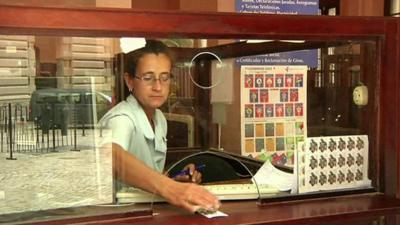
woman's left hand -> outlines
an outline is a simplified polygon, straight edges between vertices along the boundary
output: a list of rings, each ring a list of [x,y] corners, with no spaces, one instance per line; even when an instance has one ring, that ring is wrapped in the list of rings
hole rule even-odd
[[[173,178],[174,180],[182,182],[190,182],[200,184],[202,180],[202,175],[200,171],[196,170],[196,168],[195,164],[189,164],[185,166],[182,171],[183,173],[182,175],[178,175]]]

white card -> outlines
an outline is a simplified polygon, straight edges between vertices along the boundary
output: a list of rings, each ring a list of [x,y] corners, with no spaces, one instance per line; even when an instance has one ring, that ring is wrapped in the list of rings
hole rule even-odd
[[[201,209],[198,209],[196,212],[208,218],[223,217],[227,217],[228,215],[222,212],[217,210],[217,211]]]

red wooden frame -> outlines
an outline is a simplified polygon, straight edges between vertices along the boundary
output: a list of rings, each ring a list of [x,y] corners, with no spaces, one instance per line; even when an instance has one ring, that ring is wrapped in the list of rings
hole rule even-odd
[[[0,6],[0,34],[83,36],[109,37],[130,36],[196,38],[263,39],[293,39],[330,40],[365,39],[378,41],[378,72],[376,80],[376,86],[378,90],[376,98],[378,115],[370,115],[377,116],[375,148],[380,152],[377,168],[382,187],[381,191],[386,195],[400,198],[400,104],[400,18],[364,17],[293,16],[285,15],[266,15],[223,13],[195,13],[173,12],[141,12],[132,10],[114,9],[77,9],[9,6]]]
[[[28,7],[10,6],[0,6],[1,24],[0,22],[1,33],[15,34],[55,35],[72,36],[137,36],[141,35],[163,37],[182,37],[201,38],[207,36],[207,38],[261,38],[272,37],[276,39],[285,39],[295,37],[299,39],[316,39],[331,40],[346,39],[352,37],[365,37],[390,35],[390,32],[397,32],[397,28],[389,28],[396,25],[398,19],[394,18],[360,17],[346,17],[274,15],[219,13],[158,12],[145,12],[123,9],[81,9],[59,8]]]

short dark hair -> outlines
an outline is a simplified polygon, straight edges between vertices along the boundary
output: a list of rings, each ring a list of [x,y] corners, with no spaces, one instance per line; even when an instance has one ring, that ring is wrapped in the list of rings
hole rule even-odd
[[[127,72],[131,76],[135,76],[136,74],[136,68],[139,61],[144,55],[149,54],[165,54],[170,60],[172,66],[173,64],[173,57],[171,52],[167,45],[166,45],[162,42],[158,40],[151,39],[147,39],[146,41],[146,45],[143,47],[125,54],[124,72]]]

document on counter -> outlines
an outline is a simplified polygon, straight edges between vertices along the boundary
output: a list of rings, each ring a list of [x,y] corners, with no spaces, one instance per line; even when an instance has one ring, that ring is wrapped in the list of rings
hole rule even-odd
[[[200,214],[208,218],[223,217],[227,217],[228,215],[222,212],[217,210],[218,211],[211,210],[199,209],[196,211],[199,215]]]
[[[281,191],[288,191],[292,189],[293,183],[293,179],[295,179],[295,177],[292,173],[288,173],[280,170],[276,168],[272,165],[270,161],[267,160],[257,172],[254,176],[253,178],[255,181],[257,185],[262,184],[264,184],[269,185],[278,189]]]

